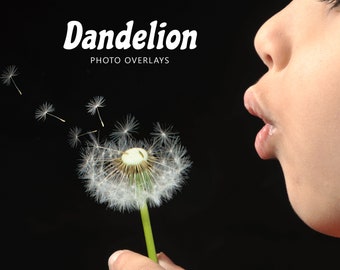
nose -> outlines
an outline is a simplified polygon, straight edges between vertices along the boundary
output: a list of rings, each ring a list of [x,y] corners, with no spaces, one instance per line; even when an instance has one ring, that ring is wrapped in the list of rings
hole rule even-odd
[[[288,14],[287,7],[286,8],[277,13],[263,24],[257,32],[254,40],[254,44],[256,51],[266,66],[270,69],[276,70],[277,71],[283,69],[288,63],[291,56],[291,39],[290,30],[292,30],[291,25]]]

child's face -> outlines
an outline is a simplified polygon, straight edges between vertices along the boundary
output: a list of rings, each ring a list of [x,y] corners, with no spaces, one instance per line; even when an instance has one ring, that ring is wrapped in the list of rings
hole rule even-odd
[[[289,198],[293,208],[303,221],[312,228],[320,232],[330,235],[340,237],[340,6],[332,8],[332,1],[306,0],[294,0],[289,5],[266,22],[259,30],[255,38],[255,47],[259,55],[268,68],[268,72],[254,85],[247,90],[244,97],[245,105],[249,112],[263,119],[266,124],[264,128],[259,132],[255,141],[255,148],[262,159],[277,158],[281,164],[284,174]]]

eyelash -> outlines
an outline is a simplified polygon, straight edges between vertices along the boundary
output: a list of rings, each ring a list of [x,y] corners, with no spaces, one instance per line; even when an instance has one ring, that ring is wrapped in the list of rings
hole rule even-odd
[[[338,7],[340,4],[340,0],[319,0],[322,2],[328,2],[326,3],[331,4],[331,9],[334,8]]]

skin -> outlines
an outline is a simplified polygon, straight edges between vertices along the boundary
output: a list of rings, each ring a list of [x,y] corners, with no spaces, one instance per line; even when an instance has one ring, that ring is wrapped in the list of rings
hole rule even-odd
[[[307,226],[323,234],[334,237],[340,237],[340,30],[340,6],[332,8],[330,1],[306,0],[294,0],[262,25],[255,37],[254,43],[256,51],[269,70],[253,85],[248,88],[244,95],[244,104],[249,113],[262,119],[265,123],[264,128],[260,130],[255,139],[255,148],[261,159],[276,159],[280,162],[284,175],[289,199],[292,207],[296,213]],[[184,268],[177,266],[163,253],[159,254],[159,265],[156,264],[146,257],[130,251],[118,252],[118,258],[113,260],[115,253],[109,259],[109,270],[147,269],[152,270],[179,270]]]
[[[119,250],[111,255],[108,261],[109,270],[116,270],[118,269],[131,270],[184,270],[184,268],[178,266],[172,262],[173,261],[162,252],[157,254],[158,264],[149,259],[149,258],[137,253],[133,252],[129,250]]]
[[[256,136],[255,147],[260,157],[264,159],[276,158],[280,162],[283,172],[290,202],[297,215],[311,228],[321,233],[331,236],[340,237],[340,78],[339,74],[340,66],[340,6],[331,9],[331,3],[314,0],[295,0],[266,22],[259,30],[254,41],[256,50],[268,69],[258,82],[245,91],[244,97],[245,107],[253,114],[263,119],[268,125]],[[271,129],[271,135],[266,131]]]

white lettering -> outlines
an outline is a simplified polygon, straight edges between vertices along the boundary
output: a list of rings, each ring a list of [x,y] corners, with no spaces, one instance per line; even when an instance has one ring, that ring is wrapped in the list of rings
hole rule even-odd
[[[67,25],[67,32],[65,40],[63,47],[64,49],[71,50],[77,47],[81,40],[83,32],[83,28],[80,22],[76,21],[69,21]],[[72,42],[72,40],[73,32],[76,27],[75,38]]]
[[[194,49],[198,46],[196,45],[197,35],[197,31],[193,30],[192,31],[186,30],[181,34],[183,34],[183,38],[182,43],[180,49],[183,50],[187,48],[188,40],[190,37],[190,42],[189,49]]]
[[[147,32],[144,30],[140,30],[136,32],[133,38],[132,44],[133,48],[139,50],[144,48],[145,44],[145,42],[141,42],[147,37]]]
[[[158,25],[158,21],[155,20],[150,23],[150,27],[148,31],[142,29],[135,31],[134,28],[134,21],[132,20],[126,23],[126,28],[116,33],[112,30],[102,30],[97,33],[97,31],[91,29],[86,31],[84,35],[83,25],[78,21],[70,21],[67,25],[67,31],[63,47],[64,49],[69,50],[75,49],[81,43],[82,49],[95,50],[93,49],[101,50],[105,49],[108,50],[115,48],[118,50],[126,50],[132,47],[133,49],[138,50],[145,49],[150,50],[154,49],[159,50],[164,49],[174,50],[178,48],[181,50],[189,49],[191,50],[197,48],[197,39],[198,33],[194,30],[185,30],[182,32],[176,29],[170,30],[170,31],[166,29],[167,23],[163,22]]]
[[[99,42],[97,48],[99,50],[103,49],[104,47],[104,45],[106,49],[112,49],[114,47],[113,44],[114,32],[112,30],[106,31],[107,30],[103,30],[99,32],[99,37],[100,35]],[[107,41],[106,46],[105,46],[105,42],[107,38]]]
[[[173,50],[177,48],[180,43],[181,39],[181,35],[179,31],[177,30],[172,30],[168,35],[166,39],[166,47],[171,50]],[[173,39],[174,37],[174,41]]]
[[[115,44],[117,49],[128,49],[131,45],[130,46],[130,41],[132,29],[134,22],[135,21],[128,21],[130,22],[126,23],[127,27],[127,30],[122,30],[124,31],[119,32],[116,38],[116,42]],[[122,40],[123,37],[123,42]]]

